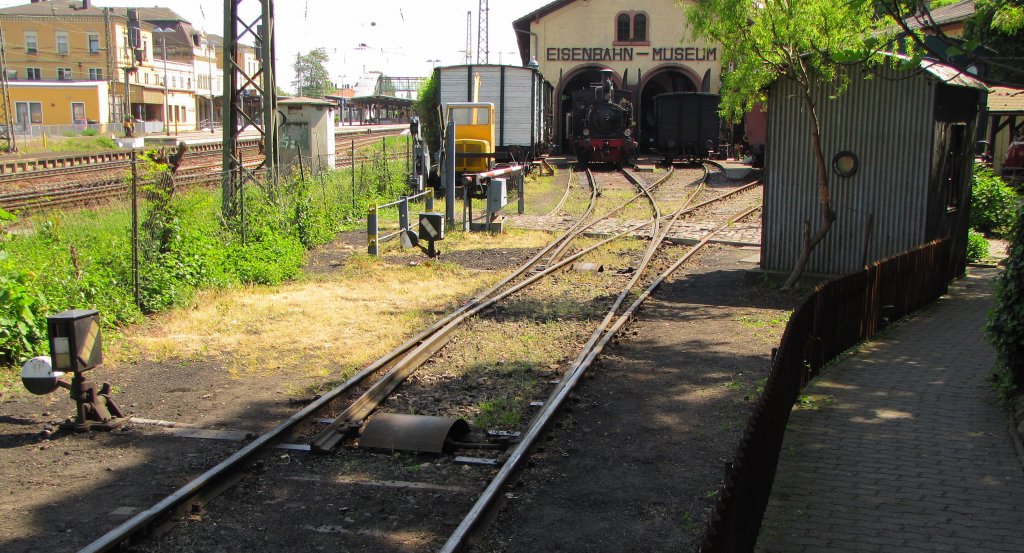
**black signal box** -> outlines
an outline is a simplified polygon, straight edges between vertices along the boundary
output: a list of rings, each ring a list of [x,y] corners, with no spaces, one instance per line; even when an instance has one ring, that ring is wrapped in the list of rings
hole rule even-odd
[[[102,364],[102,342],[100,329],[99,312],[95,310],[69,310],[47,317],[48,331],[53,369],[62,372],[84,372]]]

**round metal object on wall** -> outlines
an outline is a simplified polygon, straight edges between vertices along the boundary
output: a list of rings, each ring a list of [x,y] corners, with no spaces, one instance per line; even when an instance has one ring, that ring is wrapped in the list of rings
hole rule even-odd
[[[857,171],[859,167],[859,161],[856,155],[849,151],[841,151],[834,156],[832,162],[833,172],[840,177],[849,177],[854,175]]]

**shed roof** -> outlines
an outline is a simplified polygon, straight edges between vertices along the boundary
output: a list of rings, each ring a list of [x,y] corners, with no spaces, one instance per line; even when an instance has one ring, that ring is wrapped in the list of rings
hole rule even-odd
[[[278,105],[282,105],[286,106],[293,105],[307,105],[330,106],[332,107],[336,105],[335,103],[321,98],[316,98],[301,96],[294,97],[291,97],[284,99],[278,101]]]
[[[1024,89],[1001,86],[993,86],[988,96],[988,110],[990,114],[1024,113]]]
[[[964,0],[957,3],[933,9],[928,12],[928,17],[916,17],[912,16],[907,19],[907,26],[911,29],[915,29],[934,26],[939,27],[953,23],[963,22],[971,17],[975,14],[975,0]]]
[[[921,68],[939,79],[944,83],[949,85],[974,88],[984,91],[989,91],[988,87],[981,81],[964,71],[953,66],[930,59],[923,59],[920,64]]]

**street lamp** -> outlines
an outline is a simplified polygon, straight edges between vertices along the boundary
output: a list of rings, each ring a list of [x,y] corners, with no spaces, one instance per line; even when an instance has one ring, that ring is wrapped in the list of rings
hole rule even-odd
[[[436,69],[436,64],[441,62],[441,60],[439,59],[428,59],[427,62],[432,64],[432,71],[435,67]]]
[[[208,70],[209,107],[210,132],[214,134],[214,90],[212,77],[213,73],[214,46],[212,41],[207,37]]]
[[[160,34],[162,45],[162,51],[164,75],[163,74],[164,94],[164,105],[163,116],[165,127],[165,135],[170,136],[170,128],[168,120],[169,111],[168,100],[168,71],[167,64],[166,41],[166,33],[172,33],[176,31],[172,28],[157,28],[152,31]]]

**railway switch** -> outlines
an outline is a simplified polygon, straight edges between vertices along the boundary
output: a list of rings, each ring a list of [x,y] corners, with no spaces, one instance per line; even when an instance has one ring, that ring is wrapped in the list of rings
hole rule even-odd
[[[99,312],[95,310],[69,310],[47,317],[50,357],[37,357],[26,362],[22,369],[22,383],[31,393],[39,395],[49,394],[59,388],[68,389],[77,406],[75,429],[82,432],[93,429],[109,430],[120,426],[125,420],[111,397],[111,387],[106,382],[98,386],[86,380],[84,373],[102,364],[102,340],[99,321]],[[61,379],[68,372],[73,373],[70,384]]]
[[[440,251],[435,248],[435,242],[439,241],[444,239],[444,214],[436,212],[421,212],[419,216],[418,234],[409,230],[402,237],[403,247],[420,247],[430,258],[434,258],[440,255]],[[422,247],[419,242],[427,242],[427,248]]]

